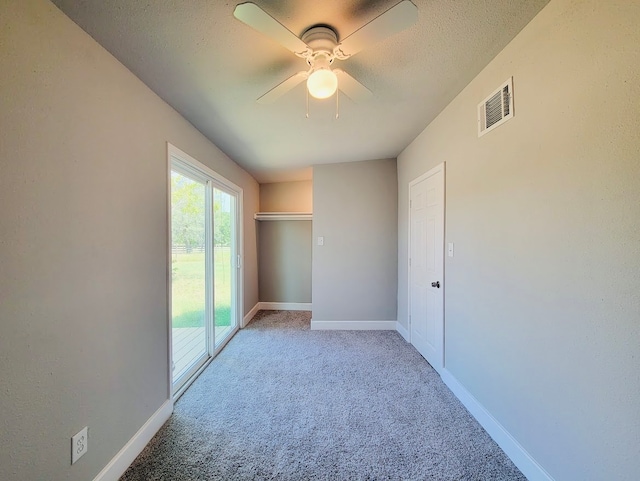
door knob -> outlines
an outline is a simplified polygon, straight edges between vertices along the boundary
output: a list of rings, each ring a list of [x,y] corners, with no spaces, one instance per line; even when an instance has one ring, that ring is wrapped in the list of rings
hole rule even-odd
[[[436,282],[432,282],[431,285],[433,287],[440,288],[440,282],[438,281],[434,281]]]

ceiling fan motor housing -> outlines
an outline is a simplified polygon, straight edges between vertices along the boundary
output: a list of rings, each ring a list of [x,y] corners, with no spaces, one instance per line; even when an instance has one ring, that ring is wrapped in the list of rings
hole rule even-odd
[[[307,63],[314,69],[321,68],[328,68],[334,59],[334,49],[337,44],[337,35],[335,31],[329,27],[325,26],[315,26],[308,29],[302,36],[301,40],[309,46],[311,50],[310,54],[306,56]]]

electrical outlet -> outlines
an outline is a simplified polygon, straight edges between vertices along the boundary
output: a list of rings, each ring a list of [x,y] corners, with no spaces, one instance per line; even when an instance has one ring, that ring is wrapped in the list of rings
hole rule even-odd
[[[88,451],[88,427],[84,427],[81,431],[72,437],[71,442],[71,464],[73,464]]]

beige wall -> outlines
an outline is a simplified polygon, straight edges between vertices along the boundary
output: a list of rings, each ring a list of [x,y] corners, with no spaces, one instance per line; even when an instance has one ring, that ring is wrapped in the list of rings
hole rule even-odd
[[[312,191],[312,181],[298,181],[294,182],[285,182],[260,184],[260,210],[263,212],[313,212]]]
[[[314,321],[375,321],[396,319],[397,253],[397,183],[395,159],[314,166],[313,189],[314,202],[312,292]],[[324,246],[317,246],[318,236],[324,236]]]
[[[399,321],[407,325],[407,183],[437,164],[446,161],[446,242],[455,242],[455,256],[445,263],[446,368],[556,481],[635,480],[640,472],[640,159],[640,4],[630,1],[583,1],[553,0],[422,133],[398,158],[399,206]],[[481,138],[477,138],[476,105],[510,76],[514,76],[515,118]]]
[[[167,140],[244,188],[245,216],[245,312],[258,301],[254,213],[258,208],[258,184],[50,3],[44,0],[0,1],[0,377],[0,480],[92,480],[168,397],[167,322]],[[70,437],[87,424],[90,435],[89,452],[76,464],[70,467]]]

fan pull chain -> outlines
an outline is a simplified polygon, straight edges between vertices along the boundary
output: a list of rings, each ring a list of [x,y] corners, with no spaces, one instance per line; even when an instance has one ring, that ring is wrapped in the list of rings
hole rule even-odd
[[[339,90],[336,90],[336,114],[335,118],[338,119],[339,119]]]
[[[308,120],[309,116],[309,93],[308,89],[304,89],[306,90],[306,117]]]

